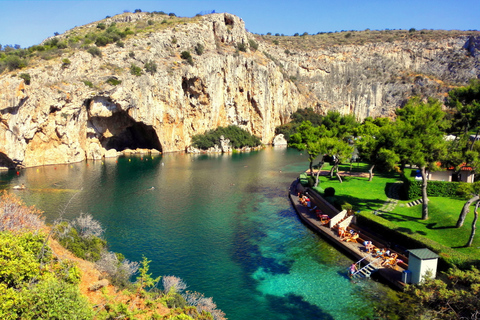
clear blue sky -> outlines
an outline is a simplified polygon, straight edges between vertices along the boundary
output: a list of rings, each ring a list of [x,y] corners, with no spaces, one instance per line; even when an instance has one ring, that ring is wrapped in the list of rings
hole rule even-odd
[[[480,0],[313,0],[279,0],[275,1],[247,0],[204,1],[200,0],[180,1],[139,1],[105,0],[93,1],[65,0],[58,1],[38,0],[33,1],[17,0],[0,0],[0,44],[5,45],[19,44],[23,47],[28,47],[39,43],[56,32],[62,33],[69,29],[121,13],[128,10],[132,12],[136,9],[149,12],[154,11],[174,12],[178,16],[191,17],[203,11],[229,12],[243,18],[247,29],[251,32],[261,34],[269,32],[289,35],[306,32],[311,33],[347,30],[363,30],[367,28],[374,30],[393,29],[437,29],[480,30]]]

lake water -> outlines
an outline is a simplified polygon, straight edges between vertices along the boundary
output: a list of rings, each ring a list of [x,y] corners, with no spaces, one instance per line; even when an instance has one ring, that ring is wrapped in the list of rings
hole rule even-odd
[[[213,299],[230,320],[257,319],[265,320],[322,319],[360,319],[374,316],[374,306],[388,289],[369,279],[353,285],[347,277],[347,268],[353,262],[307,228],[298,218],[287,197],[288,186],[308,165],[307,156],[291,149],[267,149],[246,154],[214,155],[169,154],[153,156],[137,156],[26,169],[18,173],[12,171],[0,173],[0,188],[5,189],[23,183],[29,188],[23,191],[14,191],[30,205],[34,204],[44,211],[48,223],[59,217],[71,219],[83,212],[89,213],[106,228],[105,236],[112,251],[121,252],[130,260],[141,261],[143,255],[152,260],[150,270],[154,276],[174,275],[183,279],[189,286],[188,290],[201,292]]]

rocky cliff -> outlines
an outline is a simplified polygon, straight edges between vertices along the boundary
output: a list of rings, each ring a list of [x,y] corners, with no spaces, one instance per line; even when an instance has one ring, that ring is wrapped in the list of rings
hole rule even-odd
[[[139,148],[156,149],[162,152],[183,151],[189,146],[192,136],[220,126],[237,125],[260,137],[264,144],[272,143],[275,127],[288,121],[291,114],[299,108],[312,107],[322,114],[332,109],[355,114],[359,120],[369,116],[389,116],[411,96],[421,94],[444,98],[450,87],[464,84],[480,75],[478,51],[480,36],[470,35],[447,36],[427,42],[406,37],[388,42],[369,42],[362,44],[343,44],[313,48],[287,48],[286,44],[246,32],[243,20],[230,14],[215,14],[187,19],[154,16],[147,13],[127,13],[103,20],[106,25],[130,26],[137,34],[128,36],[120,45],[111,44],[101,47],[101,56],[94,55],[72,44],[53,58],[32,60],[27,68],[0,75],[0,167],[29,166],[74,162],[86,159],[99,159],[122,150]],[[67,41],[96,30],[97,23],[73,29],[57,38]],[[24,72],[31,77],[29,85],[18,76]],[[193,58],[187,60],[184,51],[188,51]],[[194,51],[200,44],[203,50]]]

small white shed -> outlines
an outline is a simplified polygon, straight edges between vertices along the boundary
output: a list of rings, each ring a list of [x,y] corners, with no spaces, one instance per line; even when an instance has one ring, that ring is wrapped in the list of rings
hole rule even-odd
[[[410,283],[415,284],[420,283],[425,276],[430,271],[432,279],[436,277],[436,273],[438,261],[438,255],[430,250],[426,248],[420,249],[413,249],[409,250],[408,267],[409,272],[410,270],[411,276]]]

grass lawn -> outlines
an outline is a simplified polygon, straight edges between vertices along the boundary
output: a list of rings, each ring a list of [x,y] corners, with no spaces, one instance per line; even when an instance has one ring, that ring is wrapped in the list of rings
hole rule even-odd
[[[388,200],[387,191],[393,183],[400,181],[400,175],[396,173],[389,173],[385,174],[375,173],[373,180],[369,182],[367,177],[342,177],[344,182],[340,183],[337,177],[331,178],[324,176],[320,177],[320,186],[323,190],[328,187],[334,187],[336,198],[350,203],[355,211],[361,211],[368,216],[368,214],[377,211],[378,216],[389,221],[394,224],[397,230],[410,235],[421,236],[453,249],[457,252],[468,255],[471,259],[480,260],[480,230],[477,232],[472,246],[468,248],[463,247],[469,239],[473,217],[473,207],[466,219],[463,227],[458,229],[454,227],[465,201],[457,199],[438,197],[429,197],[429,220],[421,220],[421,205],[410,207],[405,205],[412,200],[398,200],[397,204],[387,209],[384,203]],[[368,172],[367,164],[354,164],[352,171],[359,171]],[[340,171],[349,171],[350,165],[340,166]],[[329,166],[323,169],[328,170]],[[480,222],[477,227],[480,228]]]

